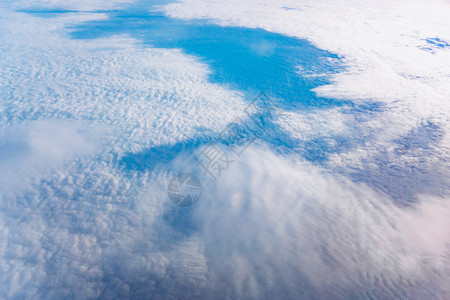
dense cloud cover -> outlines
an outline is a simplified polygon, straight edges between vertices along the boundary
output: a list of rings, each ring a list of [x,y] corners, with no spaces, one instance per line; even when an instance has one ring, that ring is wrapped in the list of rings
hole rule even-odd
[[[449,103],[450,87],[450,4],[443,1],[391,1],[351,3],[347,1],[215,1],[185,0],[174,3],[151,1],[23,1],[1,1],[0,17],[0,299],[114,298],[325,299],[405,298],[410,299],[449,299],[450,293],[450,209],[449,195],[450,145]],[[304,84],[302,92],[313,100],[304,105],[285,100],[287,82],[275,82],[266,90],[282,110],[278,118],[267,125],[267,130],[213,183],[194,161],[237,116],[246,121],[246,107],[255,94],[250,79],[248,91],[238,83],[217,79],[242,78],[247,74],[231,74],[219,68],[216,61],[227,62],[224,56],[209,60],[197,49],[170,38],[174,31],[183,37],[195,26],[213,31],[217,28],[242,28],[231,32],[262,39],[242,52],[256,68],[262,64],[279,67],[275,59],[287,56],[296,65],[295,50],[310,51],[286,78]],[[200,201],[190,208],[179,208],[169,201],[165,190],[174,173],[194,172],[204,185]],[[153,29],[159,44],[143,35],[154,19],[144,19],[147,12],[171,26]],[[142,19],[130,24],[126,17],[140,12]],[[290,55],[279,51],[281,43],[293,51]],[[312,44],[297,44],[294,39],[304,39]],[[100,30],[96,37],[85,34]],[[129,30],[131,24],[140,30]]]

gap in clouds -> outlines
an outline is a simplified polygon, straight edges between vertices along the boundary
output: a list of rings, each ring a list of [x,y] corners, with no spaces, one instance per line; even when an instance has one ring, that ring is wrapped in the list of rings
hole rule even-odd
[[[209,79],[214,83],[225,84],[237,89],[256,92],[261,91],[267,92],[271,96],[280,100],[279,105],[286,110],[324,108],[344,105],[349,103],[345,101],[319,97],[311,90],[319,86],[329,83],[327,76],[299,76],[298,71],[299,66],[304,72],[318,74],[332,74],[341,68],[338,56],[314,47],[308,41],[269,32],[261,29],[255,29],[240,27],[225,27],[212,24],[205,21],[185,21],[171,18],[150,12],[113,11],[108,13],[108,19],[84,22],[72,28],[71,36],[76,39],[92,39],[108,37],[121,34],[125,34],[141,41],[144,46],[181,49],[186,53],[194,56],[211,66],[213,71]]]
[[[281,34],[304,38],[321,48],[342,55],[347,63],[345,72],[340,72],[331,78],[333,83],[314,89],[320,96],[369,103],[379,102],[384,111],[374,113],[369,109],[359,112],[359,106],[350,104],[350,114],[355,118],[348,123],[348,131],[339,139],[347,144],[357,143],[349,147],[341,148],[342,142],[335,138],[312,141],[307,158],[329,163],[328,167],[357,181],[366,183],[376,190],[386,193],[397,202],[417,201],[418,194],[423,193],[445,196],[441,187],[448,186],[448,154],[446,142],[438,137],[427,136],[429,145],[435,145],[433,150],[426,153],[409,153],[400,156],[389,150],[406,146],[411,142],[403,137],[419,129],[422,123],[432,121],[441,131],[446,132],[447,91],[448,67],[443,63],[448,56],[448,27],[446,23],[447,4],[440,1],[427,2],[417,1],[413,3],[386,1],[376,4],[365,2],[352,3],[329,1],[310,3],[303,1],[293,1],[281,4],[273,1],[208,1],[186,0],[161,8],[168,16],[187,20],[207,20],[223,26],[241,26],[264,29]],[[401,164],[389,170],[390,176],[398,178],[404,188],[413,192],[404,195],[396,190],[396,184],[391,184],[391,177],[383,177],[382,167]],[[424,181],[425,176],[430,180]]]
[[[106,19],[90,21],[71,27],[71,37],[75,39],[93,39],[109,37],[124,34],[139,40],[144,47],[176,48],[196,57],[211,66],[210,82],[229,86],[235,89],[247,91],[246,99],[250,102],[258,90],[266,91],[277,104],[286,111],[307,113],[313,111],[342,107],[344,112],[354,118],[354,122],[348,125],[353,129],[338,135],[319,135],[304,139],[294,138],[291,132],[283,129],[276,123],[269,124],[271,134],[264,135],[264,141],[273,147],[279,153],[296,153],[316,164],[326,164],[330,156],[348,152],[363,147],[367,137],[360,126],[387,108],[375,101],[359,104],[349,101],[317,96],[313,89],[330,83],[330,76],[344,69],[338,56],[314,47],[308,41],[269,32],[262,29],[252,29],[240,27],[224,27],[212,24],[207,21],[190,21],[175,19],[136,8],[143,3],[128,6],[123,10],[109,10],[93,11],[108,15]],[[432,192],[442,195],[442,180],[431,180],[427,185],[417,184],[430,175],[430,171],[416,165],[417,173],[407,165],[393,169],[388,167],[392,162],[389,158],[378,155],[376,162],[378,166],[376,170],[365,168],[348,173],[353,180],[365,183],[391,196],[400,203],[414,202],[416,193]],[[127,171],[150,171],[157,165],[167,164],[183,151],[192,152],[199,146],[217,140],[214,136],[207,132],[183,142],[154,146],[144,151],[127,153],[118,164]],[[70,13],[75,11],[63,10],[28,10],[27,12],[41,16]],[[408,147],[409,138],[393,141],[399,147]],[[425,136],[425,143],[436,143],[435,136]],[[442,41],[438,39],[430,39],[429,43],[442,45]],[[399,179],[387,182],[386,177]],[[402,189],[398,190],[399,182]]]
[[[141,45],[145,47],[176,48],[196,57],[210,66],[213,71],[210,75],[210,82],[226,85],[235,89],[247,91],[246,100],[251,101],[258,91],[264,91],[285,111],[303,112],[330,109],[336,107],[349,106],[358,110],[357,106],[348,101],[319,97],[312,90],[317,87],[329,83],[329,76],[344,68],[337,56],[312,46],[308,41],[269,32],[265,30],[239,27],[225,27],[212,24],[205,21],[184,21],[149,12],[137,11],[132,8],[121,11],[117,10],[107,12],[108,19],[89,21],[72,27],[71,37],[75,39],[96,39],[125,34],[141,41]],[[274,134],[266,134],[263,140],[281,152],[296,152],[312,162],[320,163],[326,160],[328,154],[345,150],[354,146],[355,139],[347,141],[345,136],[338,137],[339,141],[331,144],[319,137],[306,141],[294,138],[274,122],[268,125]],[[216,137],[207,134],[186,141],[170,145],[156,146],[140,153],[130,153],[123,158],[122,163],[127,169],[136,170],[152,169],[156,164],[165,164],[178,155],[182,148],[189,151],[202,144],[215,141]],[[378,107],[377,103],[364,105],[375,112]]]
[[[409,214],[404,214],[389,206],[380,206],[381,198],[370,190],[322,175],[299,163],[292,165],[282,157],[277,157],[270,152],[251,148],[240,163],[242,167],[227,175],[217,188],[214,199],[205,199],[194,209],[181,211],[165,202],[161,204],[171,207],[162,213],[164,222],[159,217],[154,217],[157,221],[153,228],[146,213],[139,218],[140,209],[126,210],[100,202],[95,207],[91,201],[104,198],[127,200],[128,192],[119,197],[115,191],[123,191],[123,187],[113,186],[109,189],[106,181],[97,180],[77,161],[69,174],[83,175],[78,179],[54,181],[56,194],[53,201],[46,201],[49,208],[43,223],[50,221],[52,231],[46,232],[42,245],[48,254],[43,284],[29,275],[30,269],[43,254],[36,254],[35,261],[26,261],[23,266],[13,267],[12,286],[39,286],[39,293],[33,295],[42,299],[65,298],[75,295],[81,298],[144,298],[147,294],[157,298],[212,298],[217,296],[237,298],[348,298],[424,298],[433,294],[444,294],[447,260],[437,260],[432,255],[439,251],[426,252],[432,264],[421,264],[417,257],[421,255],[424,240],[405,233],[413,224],[421,228],[426,236],[430,236],[428,229],[437,227],[431,217],[423,219],[431,222],[423,224]],[[180,153],[180,149],[162,146],[159,152],[170,156],[163,163],[174,161],[170,154]],[[158,214],[156,202],[163,199],[158,195],[145,203],[153,214]],[[136,163],[130,158],[130,166],[142,167],[141,162],[153,163],[157,159],[144,154],[143,160]],[[19,238],[32,229],[12,222],[8,228],[25,228],[16,234]],[[87,193],[75,198],[78,188],[71,195],[70,186],[83,186]],[[98,171],[102,171],[102,164],[107,162],[108,172],[114,167],[105,156],[98,162]],[[14,284],[19,276],[31,278],[29,284]],[[255,49],[259,53],[270,52],[270,47],[264,43]],[[16,292],[13,296],[30,298],[30,294]],[[152,195],[163,190],[164,186],[153,187]],[[22,253],[21,248],[8,247],[10,252]],[[328,141],[316,138],[318,144],[326,145]],[[194,149],[198,147],[194,138],[191,143]],[[331,144],[322,153],[331,152]],[[431,207],[433,211],[443,207],[439,205]],[[426,286],[426,293],[416,294]],[[311,159],[317,161],[317,156],[312,152]],[[152,177],[151,184],[160,184]],[[424,137],[434,138],[425,131]],[[75,201],[58,201],[71,198]],[[419,247],[413,244],[419,239]],[[39,245],[32,248],[39,250]]]
[[[320,97],[313,90],[318,87],[329,84],[332,75],[343,71],[344,66],[337,55],[316,48],[307,41],[259,29],[219,26],[206,21],[175,19],[146,10],[138,9],[135,3],[123,10],[101,11],[109,17],[101,20],[88,21],[72,27],[70,36],[75,39],[96,39],[125,34],[139,40],[143,47],[175,48],[194,56],[211,67],[210,82],[225,85],[238,90],[246,91],[246,100],[251,101],[258,91],[265,91],[285,111],[308,113],[308,111],[324,110],[341,107],[354,118],[354,123],[348,124],[353,129],[338,135],[319,135],[304,139],[293,138],[291,132],[284,130],[275,122],[268,124],[271,134],[266,134],[262,137],[277,153],[295,153],[316,164],[325,165],[331,155],[348,152],[359,148],[365,144],[365,135],[359,127],[368,119],[372,119],[387,108],[375,101],[359,104],[341,99]],[[355,181],[367,183],[404,204],[414,201],[416,192],[433,191],[433,186],[442,185],[441,181],[425,186],[416,184],[422,177],[412,173],[408,166],[394,170],[384,167],[390,162],[379,156],[379,169],[375,171],[365,168],[349,174]],[[128,171],[150,171],[157,165],[166,165],[183,151],[191,153],[200,146],[217,140],[216,136],[206,133],[176,144],[159,145],[138,153],[127,153],[119,163]],[[394,185],[384,181],[386,177],[400,178]],[[397,142],[400,147],[409,143],[408,138]],[[402,180],[412,175],[412,180]],[[403,188],[398,190],[399,180]],[[434,143],[430,139],[426,143]],[[409,193],[402,192],[409,189]]]

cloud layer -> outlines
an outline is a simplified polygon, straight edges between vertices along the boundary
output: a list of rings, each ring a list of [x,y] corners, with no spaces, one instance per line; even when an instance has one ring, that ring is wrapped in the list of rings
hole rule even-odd
[[[356,105],[347,112],[357,120],[347,120],[350,128],[347,135],[360,144],[354,150],[330,155],[330,166],[352,174],[356,180],[371,181],[362,174],[369,168],[371,178],[403,177],[402,173],[411,166],[427,174],[427,183],[442,196],[442,191],[449,183],[445,175],[450,168],[448,161],[450,154],[449,134],[450,130],[448,118],[450,108],[447,96],[450,92],[450,70],[447,63],[450,59],[450,49],[443,43],[439,46],[429,40],[450,40],[449,26],[447,17],[450,7],[446,1],[412,1],[405,2],[382,1],[375,4],[368,1],[349,4],[345,1],[320,1],[313,4],[302,1],[285,1],[281,2],[259,1],[231,2],[186,0],[161,7],[163,11],[172,17],[188,19],[206,19],[225,26],[241,26],[262,29],[299,38],[307,39],[320,48],[338,54],[346,64],[346,70],[331,76],[332,83],[314,89],[319,96],[352,101]],[[408,152],[398,149],[410,143],[409,136],[430,126],[440,133],[435,138],[424,142],[422,146],[408,145]],[[411,174],[413,179],[407,190],[422,184],[423,192],[431,192],[421,183],[424,179]],[[398,198],[394,189],[380,183],[376,187]],[[312,76],[309,72],[305,74],[300,68],[300,75]],[[338,139],[332,137],[333,143],[340,143]],[[395,145],[401,139],[401,146]],[[396,168],[403,171],[396,172]],[[440,179],[435,178],[436,173]]]
[[[221,25],[257,28],[309,40],[320,48],[337,54],[346,64],[346,69],[336,74],[317,74],[298,67],[298,76],[330,76],[332,83],[315,89],[318,95],[352,102],[340,107],[285,111],[269,130],[278,138],[296,140],[289,152],[273,146],[265,136],[244,152],[214,184],[202,173],[193,160],[234,118],[244,115],[246,94],[210,81],[211,69],[206,62],[179,49],[154,48],[142,45],[137,38],[125,35],[96,39],[70,39],[69,31],[82,22],[108,19],[109,14],[85,12],[132,6],[129,2],[63,2],[58,1],[2,3],[0,7],[0,169],[0,298],[11,299],[167,298],[324,299],[374,298],[441,299],[450,298],[450,222],[450,206],[448,200],[449,140],[448,107],[449,81],[449,48],[438,41],[449,41],[447,3],[436,1],[428,5],[418,2],[353,3],[321,1],[316,3],[255,1],[231,2],[186,0],[158,8],[174,18],[208,19]],[[187,171],[197,174],[203,185],[203,196],[195,206],[183,210],[168,201],[165,188],[174,174]],[[45,18],[15,9],[44,9],[81,10]],[[271,45],[253,45],[258,53],[270,57]],[[171,159],[161,159],[161,152]]]

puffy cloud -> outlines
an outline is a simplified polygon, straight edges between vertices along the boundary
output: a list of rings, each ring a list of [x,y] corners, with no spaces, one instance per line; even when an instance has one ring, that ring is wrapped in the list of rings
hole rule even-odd
[[[211,296],[219,291],[226,298],[256,298],[269,299],[274,297],[292,299],[302,295],[306,298],[337,298],[341,299],[374,297],[383,298],[393,298],[404,297],[409,299],[430,298],[445,299],[449,292],[447,284],[450,273],[448,265],[450,254],[448,229],[449,225],[450,207],[445,198],[422,195],[416,203],[408,208],[393,204],[390,198],[375,191],[365,184],[354,183],[344,176],[328,171],[292,156],[288,157],[274,154],[271,150],[256,146],[250,148],[225,171],[216,184],[212,184],[208,176],[203,176],[193,160],[183,157],[173,165],[173,170],[197,172],[204,186],[203,195],[188,222],[174,219],[182,225],[193,224],[197,227],[205,249],[204,254],[208,263],[207,275],[210,282],[204,293]]]
[[[3,193],[9,193],[19,188],[30,184],[31,179],[35,181],[46,177],[41,173],[49,170],[47,169],[57,167],[71,159],[77,154],[85,155],[92,152],[96,143],[93,141],[93,137],[79,122],[59,121],[54,120],[52,121],[34,121],[19,125],[7,128],[0,137],[0,167],[2,171],[0,178],[0,186]]]

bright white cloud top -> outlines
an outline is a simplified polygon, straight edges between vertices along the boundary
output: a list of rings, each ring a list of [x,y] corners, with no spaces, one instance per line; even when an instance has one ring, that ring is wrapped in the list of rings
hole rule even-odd
[[[443,1],[309,1],[213,1],[185,0],[174,3],[166,1],[3,1],[0,8],[0,299],[176,298],[277,299],[449,299],[450,295],[450,122],[450,3]],[[245,108],[260,88],[270,95],[283,112],[214,184],[201,172],[194,159],[237,117],[245,118]],[[197,172],[204,188],[200,201],[190,208],[178,208],[167,199],[166,186],[176,172]]]

